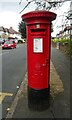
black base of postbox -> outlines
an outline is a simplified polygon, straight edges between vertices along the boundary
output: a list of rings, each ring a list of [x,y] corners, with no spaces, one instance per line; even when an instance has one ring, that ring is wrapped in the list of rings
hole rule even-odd
[[[40,90],[36,90],[29,87],[28,88],[28,107],[31,109],[41,111],[46,109],[49,108],[50,104],[50,87],[45,89]]]

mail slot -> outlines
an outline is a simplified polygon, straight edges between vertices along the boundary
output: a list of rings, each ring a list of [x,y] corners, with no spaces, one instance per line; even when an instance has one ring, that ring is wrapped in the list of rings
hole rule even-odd
[[[52,12],[46,11],[33,11],[28,13],[27,13],[23,15],[22,14],[22,19],[26,22],[26,26],[27,42],[27,61],[28,65],[27,63],[28,69],[28,95],[31,101],[35,100],[36,101],[37,98],[37,101],[48,98],[50,91],[50,85],[49,81],[50,77],[50,54],[51,38],[51,21],[56,19],[56,14]],[[35,102],[33,103],[35,104]]]

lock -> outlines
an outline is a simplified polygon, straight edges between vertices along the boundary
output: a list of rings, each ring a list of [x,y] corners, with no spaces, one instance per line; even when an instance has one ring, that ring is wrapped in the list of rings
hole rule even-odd
[[[44,64],[41,65],[44,67],[46,67],[48,65],[49,61],[47,58]]]

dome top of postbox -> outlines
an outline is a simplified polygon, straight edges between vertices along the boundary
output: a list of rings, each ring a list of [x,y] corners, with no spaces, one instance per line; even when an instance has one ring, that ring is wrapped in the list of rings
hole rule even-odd
[[[22,19],[25,20],[35,18],[40,18],[38,17],[42,18],[46,18],[50,20],[48,21],[52,21],[56,19],[56,14],[52,12],[48,11],[39,10],[37,11],[33,11],[26,13],[22,15]]]

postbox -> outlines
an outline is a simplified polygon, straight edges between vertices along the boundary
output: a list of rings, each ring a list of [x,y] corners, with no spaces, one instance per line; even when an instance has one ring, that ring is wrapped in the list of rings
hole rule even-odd
[[[27,61],[28,65],[27,63],[28,69],[28,95],[31,100],[32,98],[32,102],[33,102],[33,98],[36,102],[36,98],[38,103],[39,101],[37,100],[41,99],[41,100],[49,96],[50,85],[49,81],[50,77],[50,54],[51,38],[51,21],[55,20],[56,18],[56,14],[52,12],[47,11],[43,11],[41,10],[39,11],[34,11],[26,13],[22,15],[22,19],[26,22],[26,27],[27,43]]]

